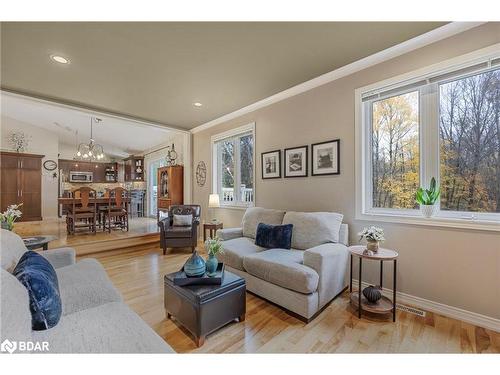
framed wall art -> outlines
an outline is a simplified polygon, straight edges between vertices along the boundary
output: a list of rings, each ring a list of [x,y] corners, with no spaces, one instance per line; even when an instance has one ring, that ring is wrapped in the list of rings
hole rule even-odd
[[[299,146],[301,147],[288,148],[284,150],[284,178],[299,177],[308,177],[308,146]]]
[[[261,154],[262,179],[268,179],[281,178],[281,150],[277,150],[273,151],[266,152]]]
[[[336,175],[340,174],[340,139],[313,144],[311,146],[311,151],[312,155],[311,160],[311,176],[330,175]]]

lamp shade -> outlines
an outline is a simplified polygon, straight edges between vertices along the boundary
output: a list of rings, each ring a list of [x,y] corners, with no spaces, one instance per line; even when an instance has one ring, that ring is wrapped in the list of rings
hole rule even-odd
[[[219,195],[217,194],[210,194],[209,199],[209,203],[208,207],[211,208],[221,207],[220,206]]]

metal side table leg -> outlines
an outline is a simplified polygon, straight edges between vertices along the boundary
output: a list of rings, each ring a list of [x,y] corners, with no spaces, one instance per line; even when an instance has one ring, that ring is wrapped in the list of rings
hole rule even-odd
[[[362,309],[361,299],[362,287],[362,257],[360,257],[359,260],[359,269],[358,288],[358,318],[361,319]]]

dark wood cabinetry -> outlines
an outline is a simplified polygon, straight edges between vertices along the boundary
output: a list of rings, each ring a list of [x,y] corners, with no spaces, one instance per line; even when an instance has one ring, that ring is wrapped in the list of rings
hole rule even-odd
[[[59,159],[59,169],[62,170],[62,173],[66,181],[69,179],[69,175],[70,171],[91,172],[93,173],[93,182],[96,183],[113,182],[117,182],[118,178],[117,175],[118,167],[117,163],[88,162],[69,160]]]
[[[23,215],[20,220],[27,221],[42,220],[41,203],[42,203],[41,170],[43,155],[38,155],[9,152],[1,152],[1,207],[1,211],[5,211],[9,205],[23,203],[22,209]]]
[[[183,204],[183,166],[172,166],[166,167],[158,168],[157,173],[157,204],[158,210],[167,210],[172,205]]]
[[[131,156],[123,160],[125,169],[124,178],[126,182],[139,181],[144,181],[144,158],[136,156]]]

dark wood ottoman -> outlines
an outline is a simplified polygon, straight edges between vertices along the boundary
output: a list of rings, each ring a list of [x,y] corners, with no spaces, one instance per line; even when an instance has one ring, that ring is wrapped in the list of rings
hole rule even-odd
[[[195,341],[198,347],[203,345],[206,335],[234,320],[238,318],[240,322],[245,320],[246,306],[246,285],[244,279],[232,273],[225,271],[223,283],[220,285],[205,285],[177,286],[173,284],[173,277],[175,273],[167,274],[164,279],[164,302],[167,318],[172,316],[195,336]]]

